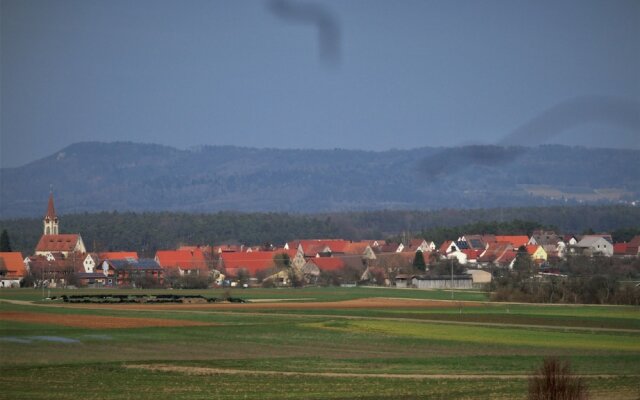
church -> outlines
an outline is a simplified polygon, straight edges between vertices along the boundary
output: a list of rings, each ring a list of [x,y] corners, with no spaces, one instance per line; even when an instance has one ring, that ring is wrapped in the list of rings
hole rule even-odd
[[[53,193],[50,193],[47,210],[43,222],[44,227],[43,234],[36,247],[35,254],[50,257],[55,254],[61,254],[66,257],[73,253],[86,253],[86,248],[79,234],[59,234],[59,221],[55,211]]]

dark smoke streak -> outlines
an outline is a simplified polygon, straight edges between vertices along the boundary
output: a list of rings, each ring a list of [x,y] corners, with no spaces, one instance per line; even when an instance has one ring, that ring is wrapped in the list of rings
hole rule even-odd
[[[597,123],[626,128],[636,133],[640,133],[640,104],[623,98],[603,96],[583,96],[571,99],[554,106],[541,113],[498,141],[496,145],[485,145],[467,146],[460,149],[446,149],[422,160],[419,167],[420,171],[436,178],[452,175],[463,169],[478,166],[487,166],[492,167],[507,164],[526,153],[526,147],[535,146],[547,143],[551,139],[574,127],[591,123]],[[507,148],[505,146],[524,146]]]
[[[313,25],[317,28],[318,36],[319,56],[322,61],[327,64],[338,64],[340,61],[340,44],[341,38],[339,22],[333,13],[328,9],[322,5],[314,3],[309,3],[295,2],[287,0],[272,0],[268,2],[268,9],[275,15],[280,18],[289,22],[308,24]]]
[[[561,103],[548,109],[503,138],[499,143],[503,145],[542,144],[571,128],[590,123],[601,123],[618,126],[640,133],[640,104],[622,98],[603,96],[581,96]]]

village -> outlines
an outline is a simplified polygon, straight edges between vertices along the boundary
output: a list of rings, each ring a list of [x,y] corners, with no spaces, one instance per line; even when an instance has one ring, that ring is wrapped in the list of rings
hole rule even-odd
[[[640,255],[640,235],[625,243],[614,243],[610,234],[572,235],[540,230],[535,231],[530,235],[494,235],[471,233],[439,243],[420,238],[409,239],[403,242],[380,239],[353,241],[338,238],[292,240],[281,245],[207,244],[182,245],[175,249],[158,250],[153,258],[141,258],[136,251],[121,250],[104,252],[88,252],[80,233],[60,233],[59,222],[55,209],[53,194],[50,194],[43,222],[43,233],[32,255],[25,256],[20,252],[0,252],[0,287],[67,287],[151,288],[264,287],[323,285],[349,286],[362,285],[393,286],[398,288],[445,289],[449,288],[460,289],[481,288],[491,282],[495,276],[514,269],[517,263],[526,263],[531,277],[563,276],[555,265],[570,256],[632,258]]]

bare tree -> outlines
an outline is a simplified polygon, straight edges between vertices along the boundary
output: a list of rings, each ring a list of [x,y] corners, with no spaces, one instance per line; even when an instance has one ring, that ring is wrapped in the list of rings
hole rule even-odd
[[[584,400],[588,399],[588,388],[582,379],[572,374],[569,361],[562,361],[556,358],[545,358],[542,365],[529,379],[529,383],[528,400]]]

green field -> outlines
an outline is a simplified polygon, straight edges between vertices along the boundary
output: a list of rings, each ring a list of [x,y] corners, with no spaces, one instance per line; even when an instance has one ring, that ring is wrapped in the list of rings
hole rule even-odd
[[[0,290],[0,384],[0,398],[13,399],[284,399],[415,399],[526,398],[527,376],[547,355],[570,360],[575,372],[584,376],[593,398],[640,399],[640,307],[501,304],[487,302],[486,294],[479,292],[454,292],[454,303],[445,308],[431,302],[419,307],[342,308],[336,302],[368,298],[450,300],[451,292],[390,289],[350,288],[307,288],[303,289],[235,289],[230,295],[263,302],[259,308],[238,304],[232,308],[177,306],[168,311],[141,305],[133,307],[64,305],[56,301],[42,300],[42,292],[28,289]],[[93,316],[196,321],[211,325],[183,327],[90,328],[61,325],[54,321],[87,318]],[[47,323],[36,320],[18,322],[6,315],[47,315]],[[222,290],[172,292],[222,297]],[[93,293],[86,290],[52,290],[51,295]],[[282,309],[277,305],[291,302],[302,306]],[[304,304],[317,302],[327,303],[306,310]]]

